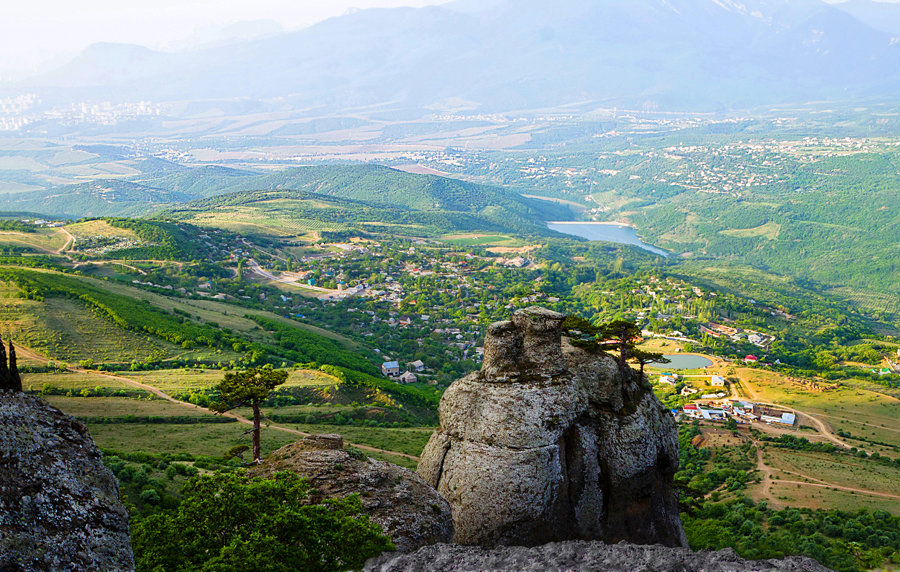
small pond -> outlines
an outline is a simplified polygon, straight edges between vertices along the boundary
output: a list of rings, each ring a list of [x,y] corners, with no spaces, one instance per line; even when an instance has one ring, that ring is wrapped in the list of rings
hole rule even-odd
[[[650,363],[651,367],[661,368],[673,370],[701,369],[714,364],[712,361],[704,356],[691,354],[665,354],[664,357],[670,360],[671,363],[665,364]]]

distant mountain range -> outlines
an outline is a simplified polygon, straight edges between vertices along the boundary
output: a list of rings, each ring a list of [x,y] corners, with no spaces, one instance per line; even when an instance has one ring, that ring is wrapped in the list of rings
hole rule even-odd
[[[881,2],[873,0],[848,0],[834,6],[851,15],[872,28],[900,38],[900,4],[893,2]]]
[[[266,101],[281,108],[344,111],[377,105],[416,109],[497,111],[535,110],[570,105],[656,109],[727,110],[782,103],[867,98],[892,99],[900,92],[900,46],[891,33],[900,19],[900,7],[861,0],[834,6],[817,0],[527,0],[459,1],[436,7],[363,10],[330,19],[305,30],[190,52],[160,53],[139,46],[95,44],[66,66],[32,82],[29,88],[68,97],[129,100],[178,101],[238,98]]]

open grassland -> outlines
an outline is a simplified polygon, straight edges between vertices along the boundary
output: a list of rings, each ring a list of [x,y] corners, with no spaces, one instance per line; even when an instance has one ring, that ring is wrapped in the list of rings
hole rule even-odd
[[[771,240],[777,239],[781,229],[781,225],[773,221],[770,221],[762,225],[754,228],[722,230],[718,233],[727,236],[742,238],[752,238],[759,237]]]
[[[841,510],[853,513],[864,508],[871,511],[882,510],[889,512],[895,515],[900,515],[900,500],[883,497],[862,494],[822,487],[783,483],[777,480],[771,485],[770,496],[766,498],[769,506],[776,509],[790,507],[832,510]],[[751,497],[759,498],[754,492],[760,486],[756,485],[751,490]]]
[[[139,241],[138,235],[131,229],[120,228],[114,227],[104,220],[92,220],[88,221],[70,224],[65,227],[77,240],[81,238],[116,238],[129,239]]]
[[[45,386],[66,390],[71,390],[76,393],[84,389],[125,390],[132,390],[136,388],[120,380],[106,376],[88,372],[80,372],[64,371],[62,372],[36,373],[28,373],[23,376],[23,388],[27,391],[39,391]]]
[[[51,253],[56,253],[62,250],[70,240],[68,235],[59,228],[36,228],[34,232],[0,231],[0,248],[11,247],[29,247],[40,252]]]
[[[449,234],[441,237],[440,241],[456,246],[487,246],[510,247],[520,247],[525,244],[522,240],[506,235],[496,235],[490,234],[486,235],[478,234]]]
[[[88,428],[98,446],[124,452],[174,453],[185,453],[197,455],[221,456],[233,446],[243,444],[250,445],[250,436],[244,434],[249,427],[240,423],[202,424],[139,424],[135,423],[105,424],[89,423]],[[263,427],[261,441],[264,455],[280,447],[298,440],[299,436]]]
[[[813,392],[792,384],[776,373],[746,368],[736,370],[751,399],[788,406],[820,418],[835,430],[842,429],[856,435],[900,446],[900,418],[897,414],[900,409],[900,400],[883,394],[852,386],[843,386],[839,389],[822,392]]]
[[[44,400],[68,414],[81,418],[116,417],[134,416],[139,417],[203,417],[212,415],[204,410],[187,407],[156,398],[150,399],[127,398],[121,397],[78,397],[56,396],[44,396]]]
[[[135,360],[170,358],[185,352],[172,344],[120,328],[109,320],[93,312],[78,301],[62,298],[49,298],[43,301],[29,300],[18,297],[19,289],[14,285],[0,283],[0,318],[6,333],[22,344],[53,359],[76,362],[82,360],[91,359],[97,362],[128,362]]]
[[[297,217],[288,206],[281,208],[264,208],[253,206],[243,206],[241,207],[225,207],[212,211],[194,213],[186,222],[200,226],[224,229],[244,234],[255,235],[263,234],[280,237],[302,236],[312,232],[331,231],[338,231],[346,229],[345,225],[304,218]]]
[[[781,480],[808,481],[812,483],[828,484],[900,496],[900,468],[883,465],[873,460],[854,457],[847,454],[819,453],[767,447],[763,455],[765,463],[774,469]]]
[[[301,424],[294,427],[301,431],[321,434],[326,433],[339,434],[343,436],[345,442],[359,443],[373,447],[390,451],[396,451],[410,455],[419,456],[435,428],[428,427],[422,428],[389,428],[367,427],[341,426],[318,424],[311,425]]]
[[[159,389],[168,394],[200,390],[213,387],[224,379],[224,372],[213,369],[209,370],[193,369],[177,369],[141,372],[124,372],[120,375]],[[278,388],[337,385],[339,381],[335,378],[323,372],[308,370],[291,370],[287,382]]]
[[[359,345],[347,338],[325,329],[291,320],[266,311],[243,308],[211,300],[198,300],[170,297],[132,287],[124,284],[97,280],[84,277],[77,277],[95,286],[99,286],[113,293],[130,297],[140,300],[145,300],[155,307],[168,311],[175,309],[187,313],[194,319],[202,323],[213,324],[236,331],[256,341],[272,342],[256,322],[244,316],[261,316],[341,342],[347,349],[357,349]],[[236,356],[226,358],[231,359]]]

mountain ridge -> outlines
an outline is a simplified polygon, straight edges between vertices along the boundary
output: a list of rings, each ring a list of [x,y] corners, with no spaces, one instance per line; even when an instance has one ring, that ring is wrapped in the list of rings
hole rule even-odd
[[[50,87],[57,85],[88,94],[101,88],[115,90],[119,97],[150,97],[161,100],[243,97],[260,99],[281,98],[295,109],[317,104],[334,110],[389,103],[419,110],[461,98],[484,112],[535,109],[589,100],[600,105],[636,105],[653,108],[733,109],[788,102],[856,97],[893,97],[900,82],[883,71],[900,65],[900,45],[893,45],[890,34],[873,29],[846,11],[817,0],[790,2],[783,0],[639,0],[624,6],[615,2],[574,0],[549,6],[541,2],[508,0],[477,9],[466,3],[420,8],[371,9],[352,12],[295,32],[186,53],[165,54],[131,46],[93,45],[67,66],[33,83]]]

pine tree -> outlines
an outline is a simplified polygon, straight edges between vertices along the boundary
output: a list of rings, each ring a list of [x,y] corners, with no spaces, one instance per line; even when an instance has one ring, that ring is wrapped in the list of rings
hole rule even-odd
[[[10,389],[15,392],[23,392],[22,381],[17,366],[17,360],[14,346],[11,340],[9,343],[9,381]],[[2,346],[2,341],[0,341],[0,346]]]
[[[0,338],[0,391],[13,391],[13,384],[7,364],[7,360],[6,353],[2,338]]]

